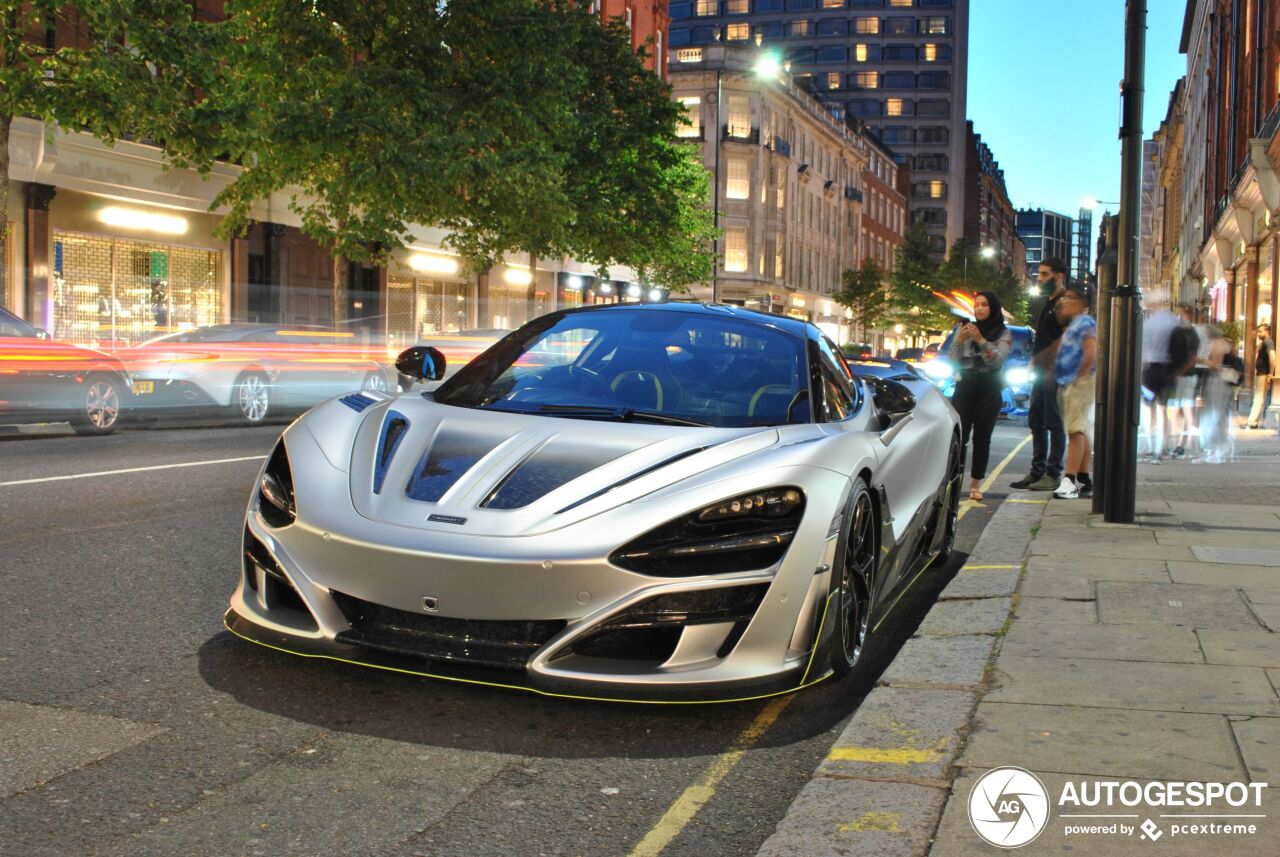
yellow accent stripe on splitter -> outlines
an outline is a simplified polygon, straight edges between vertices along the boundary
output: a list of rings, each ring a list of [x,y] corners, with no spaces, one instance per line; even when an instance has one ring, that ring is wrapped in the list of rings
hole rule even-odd
[[[830,670],[812,681],[804,681],[791,688],[756,695],[724,699],[702,700],[692,699],[670,700],[657,700],[596,697],[582,694],[562,693],[522,685],[445,675],[355,660],[327,654],[301,652],[261,641],[238,632],[229,625],[227,617],[232,611],[228,610],[223,619],[224,628],[238,638],[268,649],[304,658],[326,660],[395,673],[462,684],[521,691],[549,698],[568,699],[581,701],[623,703],[649,705],[703,705],[748,702],[773,698],[791,694],[821,682],[831,676]]]

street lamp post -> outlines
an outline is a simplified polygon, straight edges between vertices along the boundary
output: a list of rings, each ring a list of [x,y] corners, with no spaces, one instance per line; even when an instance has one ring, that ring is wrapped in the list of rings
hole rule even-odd
[[[981,248],[980,253],[981,257],[988,260],[995,257],[996,249],[989,245]],[[968,247],[963,257],[963,279],[965,292],[967,290],[967,267],[969,255]]]

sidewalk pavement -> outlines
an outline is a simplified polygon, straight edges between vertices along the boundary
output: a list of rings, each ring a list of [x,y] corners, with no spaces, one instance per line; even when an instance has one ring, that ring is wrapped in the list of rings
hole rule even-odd
[[[1044,496],[1017,491],[997,512],[970,559],[853,718],[760,855],[921,855],[963,857],[1000,853],[976,834],[968,818],[969,795],[978,777],[994,767],[1017,766],[1034,772],[1047,788],[1052,814],[1040,837],[1017,851],[1027,854],[1137,854],[1256,855],[1273,853],[1280,838],[1280,443],[1273,433],[1241,432],[1235,461],[1215,466],[1183,461],[1139,466],[1138,519],[1134,525],[1110,525],[1090,513],[1088,500],[1038,502]],[[1077,813],[1128,813],[1131,828],[1150,818],[1158,830],[1159,845],[1133,833],[1065,833],[1068,823],[1111,825],[1116,819],[1064,819],[1056,805],[1065,782],[1124,781],[1204,781],[1268,783],[1261,808],[1078,808]],[[1160,818],[1160,813],[1263,813],[1255,835],[1174,835],[1171,824],[1215,820]]]

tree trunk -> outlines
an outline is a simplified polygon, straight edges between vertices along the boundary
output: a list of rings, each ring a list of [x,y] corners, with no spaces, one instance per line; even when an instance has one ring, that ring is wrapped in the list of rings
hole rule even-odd
[[[8,268],[7,264],[10,238],[8,226],[9,186],[9,169],[10,163],[9,142],[12,120],[12,116],[7,113],[0,113],[0,306],[5,306],[8,298]]]
[[[333,324],[336,331],[345,319],[350,265],[348,261],[339,255],[333,255]]]

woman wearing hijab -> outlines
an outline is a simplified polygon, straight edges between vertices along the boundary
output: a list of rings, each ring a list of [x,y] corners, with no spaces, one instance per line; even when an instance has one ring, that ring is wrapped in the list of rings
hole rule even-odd
[[[980,483],[985,476],[990,452],[990,440],[1001,409],[1003,384],[1003,365],[1011,349],[1012,335],[1004,324],[1002,307],[997,296],[992,291],[982,291],[975,297],[974,308],[975,321],[964,324],[957,331],[950,350],[951,357],[959,375],[951,402],[961,418],[962,442],[967,449],[972,434],[972,451],[970,500],[981,500]]]

